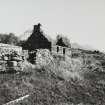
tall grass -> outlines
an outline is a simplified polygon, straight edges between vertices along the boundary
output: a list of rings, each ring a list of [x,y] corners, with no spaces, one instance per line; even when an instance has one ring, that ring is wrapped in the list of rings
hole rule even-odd
[[[100,70],[100,68],[95,69],[94,67],[88,67],[93,65],[90,64],[95,64],[95,66],[97,66],[95,62],[91,62],[89,65],[88,62],[86,66],[80,64],[82,63],[78,60],[72,59],[72,66],[70,62],[71,62],[69,58],[65,59],[60,56],[54,56],[54,58],[50,64],[43,66],[37,66],[33,68],[33,66],[27,66],[27,68],[26,73],[24,68],[24,71],[22,73],[18,74],[11,75],[5,74],[5,76],[0,75],[0,103],[3,103],[14,99],[27,93],[30,94],[30,97],[19,103],[16,104],[18,105],[104,105],[105,103],[105,73]],[[73,65],[75,67],[72,69]],[[6,92],[4,95],[3,94],[5,92]]]

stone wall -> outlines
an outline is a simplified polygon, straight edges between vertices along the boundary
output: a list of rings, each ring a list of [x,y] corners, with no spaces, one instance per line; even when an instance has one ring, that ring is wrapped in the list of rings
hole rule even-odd
[[[29,53],[30,55],[30,59],[33,64],[40,65],[46,65],[50,63],[53,59],[53,55],[59,55],[65,58],[65,56],[67,56],[71,57],[71,49],[66,47],[56,46],[52,46],[52,47],[51,51],[47,49],[38,49],[34,50]],[[31,58],[31,54],[33,54],[32,56]]]
[[[36,65],[40,65],[43,66],[48,65],[53,59],[53,58],[50,51],[47,49],[37,49],[36,56]]]
[[[8,44],[4,44],[0,43],[0,55],[4,55],[13,53],[14,51],[18,54],[21,54],[22,52],[22,47],[10,45]]]
[[[53,46],[52,47],[51,52],[53,53],[51,54],[56,54],[64,56],[65,55],[71,56],[71,48],[59,46],[57,45]]]

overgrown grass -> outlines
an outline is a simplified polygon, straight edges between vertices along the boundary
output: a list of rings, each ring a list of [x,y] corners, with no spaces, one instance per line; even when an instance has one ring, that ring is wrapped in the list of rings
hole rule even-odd
[[[25,68],[27,68],[26,72],[24,68],[24,70],[22,73],[18,74],[0,74],[0,104],[2,104],[14,99],[15,99],[26,94],[30,94],[30,97],[14,105],[104,105],[105,103],[105,73],[100,68],[102,67],[98,67],[101,65],[95,65],[95,69],[94,67],[88,67],[92,65],[90,64],[80,66],[80,62],[79,64],[75,59],[73,63],[78,65],[72,70],[71,65],[70,65],[68,60],[66,61],[62,58],[57,58],[55,57],[53,62],[47,65],[48,66],[36,67],[34,68],[30,66]],[[95,64],[96,63],[92,62],[90,63],[94,63]]]

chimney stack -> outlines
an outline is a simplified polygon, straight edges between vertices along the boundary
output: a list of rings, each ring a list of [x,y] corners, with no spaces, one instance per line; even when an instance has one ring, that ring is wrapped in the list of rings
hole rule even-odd
[[[40,28],[41,24],[39,22],[36,26],[35,24],[34,27],[33,33],[38,32],[40,32]]]

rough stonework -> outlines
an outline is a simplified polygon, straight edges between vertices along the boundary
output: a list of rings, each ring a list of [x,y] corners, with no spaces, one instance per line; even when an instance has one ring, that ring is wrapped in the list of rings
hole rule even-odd
[[[47,49],[38,49],[36,55],[36,65],[42,65],[40,66],[48,65],[53,59],[53,58],[49,50]]]
[[[12,45],[0,43],[0,56],[8,54],[13,54],[11,53],[15,52],[20,55],[22,54],[22,47]]]

